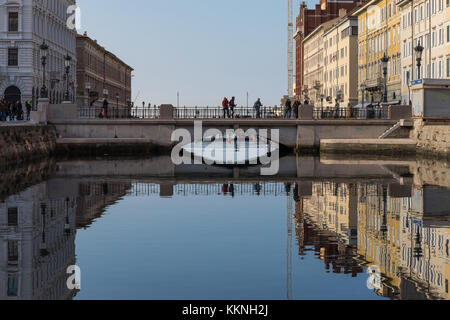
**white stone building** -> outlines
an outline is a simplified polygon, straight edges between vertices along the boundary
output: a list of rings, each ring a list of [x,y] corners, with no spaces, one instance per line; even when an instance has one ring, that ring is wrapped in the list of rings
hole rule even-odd
[[[396,4],[400,7],[401,23],[402,77],[402,102],[407,104],[410,98],[410,94],[407,80],[413,81],[421,78],[446,79],[450,79],[450,0],[398,0]],[[417,65],[417,57],[414,49],[419,44],[424,47],[422,57],[420,75]]]
[[[43,83],[43,71],[40,55],[40,45],[45,41],[49,47],[47,56],[46,75],[46,85],[51,103],[58,103],[62,101],[66,90],[65,71],[65,56],[68,55],[72,57],[69,79],[71,98],[76,89],[76,30],[70,30],[67,26],[67,22],[70,16],[67,12],[68,7],[75,4],[75,0],[0,0],[0,96],[12,101],[20,99],[22,102],[30,100],[35,103],[40,94],[40,89]]]

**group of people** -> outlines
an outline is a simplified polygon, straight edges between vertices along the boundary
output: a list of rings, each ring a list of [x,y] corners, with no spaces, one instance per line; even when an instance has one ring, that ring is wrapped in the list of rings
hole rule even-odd
[[[4,122],[7,121],[22,121],[24,120],[29,121],[32,108],[32,101],[25,101],[25,112],[23,106],[20,100],[13,102],[9,102],[4,99],[0,99],[0,121]]]
[[[223,115],[224,118],[235,118],[236,114],[235,113],[235,109],[237,106],[235,97],[233,96],[230,101],[226,96],[222,101]],[[255,109],[256,113],[256,118],[261,118],[261,110],[262,106],[263,106],[260,98],[258,98],[253,107]]]
[[[224,98],[222,102],[223,113],[223,117],[226,118],[234,118],[235,116],[235,110],[236,106],[235,97],[233,96],[230,101],[229,99],[228,101],[227,97]]]
[[[296,97],[293,103],[290,98],[287,98],[287,99],[284,106],[284,118],[286,119],[290,119],[295,118],[293,119],[298,119],[299,113],[299,109],[301,105],[300,98]],[[304,105],[308,105],[309,104],[308,99],[305,99]]]

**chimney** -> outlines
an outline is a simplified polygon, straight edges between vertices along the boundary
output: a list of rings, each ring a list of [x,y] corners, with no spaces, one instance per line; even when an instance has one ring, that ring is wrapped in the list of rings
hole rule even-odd
[[[347,12],[348,11],[344,8],[340,9],[339,10],[339,17],[341,18],[346,16]]]

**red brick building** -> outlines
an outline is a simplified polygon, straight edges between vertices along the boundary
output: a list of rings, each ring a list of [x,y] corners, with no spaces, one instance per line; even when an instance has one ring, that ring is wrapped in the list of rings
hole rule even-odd
[[[306,37],[320,25],[323,23],[338,17],[340,9],[347,9],[347,13],[350,11],[363,1],[359,0],[320,0],[320,4],[317,4],[314,9],[308,9],[304,1],[300,7],[300,13],[296,20],[296,32],[294,36],[296,43],[296,78],[295,95],[301,96],[304,88],[304,60],[303,39]]]
[[[90,103],[100,106],[105,96],[114,106],[117,103],[116,96],[119,96],[118,105],[121,107],[129,105],[131,98],[131,74],[134,69],[116,56],[97,43],[97,41],[89,38],[86,33],[83,35],[77,35],[76,41],[77,59],[77,103],[82,106],[86,106]]]

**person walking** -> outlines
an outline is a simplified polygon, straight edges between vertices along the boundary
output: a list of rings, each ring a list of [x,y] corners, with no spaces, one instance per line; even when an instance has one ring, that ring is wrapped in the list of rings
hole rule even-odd
[[[229,103],[229,105],[231,112],[231,118],[234,118],[235,114],[236,103],[235,102],[235,97],[233,96]]]
[[[102,117],[106,119],[108,116],[108,106],[109,104],[106,98],[105,98],[103,102],[102,109],[102,114],[101,112]]]
[[[292,115],[292,104],[290,98],[287,98],[286,103],[285,101],[284,118],[286,119],[290,119]]]
[[[295,99],[293,106],[293,114],[295,119],[298,119],[299,115],[299,109],[301,104],[300,102],[300,98],[297,96]]]
[[[261,100],[262,99],[258,98],[254,105],[254,109],[256,110],[256,117],[257,119],[261,118],[261,109],[262,105]]]
[[[230,118],[229,103],[228,98],[227,100],[226,96],[222,102],[223,114],[224,119],[228,118],[226,117]]]

